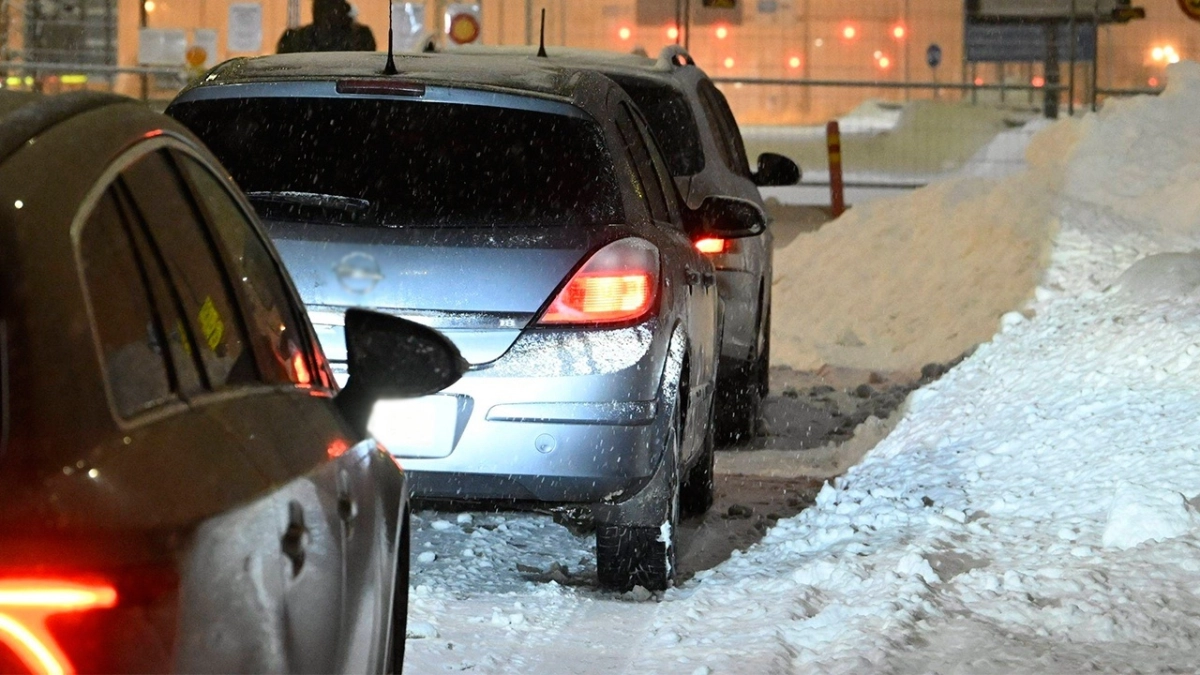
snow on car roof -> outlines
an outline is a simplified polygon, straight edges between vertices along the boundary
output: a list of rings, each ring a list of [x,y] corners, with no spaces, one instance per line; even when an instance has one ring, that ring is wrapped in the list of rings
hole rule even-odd
[[[408,81],[466,85],[570,98],[582,81],[575,75],[592,69],[575,67],[534,56],[524,59],[495,54],[421,54],[396,54],[397,79]],[[234,59],[216,68],[197,86],[286,81],[325,81],[346,78],[367,78],[382,77],[386,54],[375,52],[323,52],[317,53],[290,54]]]

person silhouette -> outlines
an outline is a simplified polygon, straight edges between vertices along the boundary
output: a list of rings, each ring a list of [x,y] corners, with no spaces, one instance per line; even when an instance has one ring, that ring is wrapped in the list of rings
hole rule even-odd
[[[311,24],[298,28],[285,30],[277,43],[277,53],[317,52],[324,51],[374,51],[376,47],[375,39],[369,27],[355,22],[352,17],[350,5],[344,0],[313,0],[312,10],[313,20]]]

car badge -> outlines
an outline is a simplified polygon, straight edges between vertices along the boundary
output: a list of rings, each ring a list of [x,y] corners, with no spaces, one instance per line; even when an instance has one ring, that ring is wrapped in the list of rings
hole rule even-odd
[[[333,268],[341,286],[351,293],[364,294],[371,292],[384,277],[376,260],[373,256],[362,252],[354,252],[344,256]]]

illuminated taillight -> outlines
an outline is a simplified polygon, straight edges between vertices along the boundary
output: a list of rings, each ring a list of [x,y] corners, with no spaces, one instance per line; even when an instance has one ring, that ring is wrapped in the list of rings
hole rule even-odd
[[[54,615],[115,607],[117,596],[115,589],[109,584],[82,583],[55,579],[0,579],[0,640],[31,672],[57,675],[75,673],[75,668],[47,626],[47,619]]]
[[[657,247],[643,239],[627,238],[612,243],[597,251],[564,285],[538,322],[543,325],[618,323],[639,319],[650,312],[656,299],[659,282],[659,257]]]
[[[701,253],[709,255],[720,254],[726,252],[729,240],[718,238],[702,238],[695,242],[696,249]]]

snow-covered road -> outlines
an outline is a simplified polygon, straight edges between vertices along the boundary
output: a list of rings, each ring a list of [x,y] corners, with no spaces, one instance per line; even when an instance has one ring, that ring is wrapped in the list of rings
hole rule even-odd
[[[1060,152],[1060,175],[1050,199],[1036,196],[1054,236],[1052,254],[1030,303],[997,321],[998,333],[942,378],[910,395],[902,420],[860,463],[821,491],[812,507],[778,522],[757,545],[659,597],[607,595],[570,581],[589,562],[591,542],[544,518],[495,515],[432,515],[416,527],[407,672],[590,673],[780,673],[847,672],[941,673],[1193,671],[1200,641],[1200,452],[1200,253],[1200,75],[1200,66],[1185,62],[1170,69],[1170,89],[1160,97],[1110,102],[1100,114],[1058,123],[1034,139],[1030,150]],[[1002,199],[977,199],[982,218],[1030,217],[1019,193]],[[570,573],[554,581],[551,564],[566,565]],[[956,260],[930,257],[929,265],[953,265]]]

